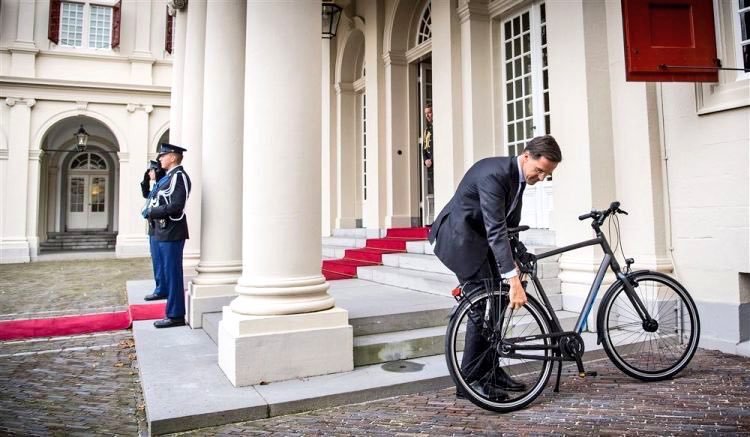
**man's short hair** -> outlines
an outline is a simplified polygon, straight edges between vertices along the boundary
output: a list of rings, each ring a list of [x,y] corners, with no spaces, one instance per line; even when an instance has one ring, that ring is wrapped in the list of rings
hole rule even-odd
[[[544,157],[553,162],[558,163],[562,161],[562,154],[559,146],[554,138],[550,135],[545,135],[536,137],[530,140],[525,147],[524,152],[528,152],[534,159],[538,159]]]
[[[425,103],[424,109],[432,109],[432,105],[431,103],[427,103],[426,105]]]
[[[176,162],[178,165],[182,163],[184,156],[183,154],[179,153],[174,153]]]

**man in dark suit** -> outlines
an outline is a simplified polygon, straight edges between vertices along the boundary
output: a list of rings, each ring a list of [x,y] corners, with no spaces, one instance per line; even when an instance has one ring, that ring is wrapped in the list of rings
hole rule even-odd
[[[158,243],[154,236],[155,224],[153,220],[147,220],[150,252],[155,282],[155,287],[151,294],[145,295],[144,300],[149,301],[163,299],[167,299],[167,293],[163,286],[164,281],[162,277],[163,271],[158,250]],[[151,160],[141,182],[142,196],[147,199],[142,211],[143,216],[149,208],[156,206],[156,194],[159,188],[159,181],[164,177],[166,173],[161,167],[159,161]],[[153,187],[150,186],[152,181],[154,182]]]
[[[154,327],[163,328],[185,325],[184,317],[185,313],[183,274],[182,266],[183,262],[183,252],[185,241],[189,237],[186,217],[184,211],[185,205],[191,189],[191,180],[181,165],[185,148],[162,142],[158,159],[161,165],[167,172],[155,195],[157,204],[146,211],[144,215],[155,222],[154,236],[158,243],[158,250],[163,269],[164,287],[168,295],[165,319],[154,322]]]
[[[435,244],[434,252],[441,261],[456,274],[461,283],[493,277],[506,279],[510,285],[509,295],[511,308],[516,309],[525,305],[527,298],[516,268],[507,231],[508,227],[516,227],[520,222],[523,192],[526,184],[532,185],[550,176],[562,158],[560,148],[552,136],[547,135],[531,139],[521,155],[510,157],[493,157],[480,160],[469,169],[459,184],[457,191],[435,220],[429,235],[430,242]],[[461,369],[468,374],[467,380],[474,380],[477,389],[484,391],[487,396],[500,400],[508,397],[504,390],[524,390],[524,386],[511,378],[500,369],[492,369],[496,364],[480,358],[490,345],[479,333],[479,328],[469,321],[467,328],[465,345]],[[495,372],[490,383],[485,377],[491,371]]]

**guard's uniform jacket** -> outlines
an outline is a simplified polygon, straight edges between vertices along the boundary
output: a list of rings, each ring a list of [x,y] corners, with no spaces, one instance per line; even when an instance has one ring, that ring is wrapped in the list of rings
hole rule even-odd
[[[165,173],[161,170],[157,171],[156,181],[153,187],[150,187],[150,179],[145,179],[140,183],[142,194],[146,201],[141,213],[143,216],[150,208],[157,205],[154,203],[155,195],[159,188],[159,183],[160,181],[164,182]],[[147,219],[148,227],[148,236],[154,236],[155,221],[146,217],[143,217]]]
[[[152,201],[152,205],[148,212],[148,219],[153,222],[155,239],[159,241],[173,241],[189,239],[187,220],[184,210],[191,188],[191,180],[181,165],[171,169],[159,183],[159,187]]]

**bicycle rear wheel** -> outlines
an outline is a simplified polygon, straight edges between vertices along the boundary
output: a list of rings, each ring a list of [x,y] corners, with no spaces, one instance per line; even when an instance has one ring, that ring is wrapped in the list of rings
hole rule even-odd
[[[501,357],[497,348],[501,338],[517,338],[550,333],[550,324],[547,316],[533,296],[528,295],[528,303],[522,308],[511,311],[508,305],[508,299],[498,291],[488,292],[482,291],[464,299],[451,317],[446,334],[446,359],[448,368],[458,390],[464,394],[470,401],[484,409],[503,413],[521,409],[533,401],[543,390],[549,379],[553,365],[553,361]],[[497,393],[486,390],[487,384],[497,387],[509,387],[506,377],[510,377],[513,382],[522,385]],[[521,345],[551,345],[553,340],[548,338],[515,343]],[[481,344],[465,357],[463,352],[466,342],[471,342],[471,334],[477,337],[473,344]],[[542,350],[522,351],[530,355],[551,358],[552,350]]]
[[[615,365],[627,375],[645,381],[657,381],[671,378],[684,369],[692,358],[698,346],[700,327],[698,312],[692,299],[686,290],[674,279],[661,273],[648,271],[636,273],[630,277],[634,284],[634,290],[656,323],[652,325],[644,324],[627,295],[624,284],[620,284],[605,296],[601,305],[602,315],[599,328],[603,334],[603,348]]]

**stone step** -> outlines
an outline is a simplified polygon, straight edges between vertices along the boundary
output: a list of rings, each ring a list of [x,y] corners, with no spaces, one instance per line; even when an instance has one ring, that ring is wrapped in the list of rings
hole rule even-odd
[[[383,265],[393,267],[414,270],[452,275],[452,273],[435,255],[430,255],[411,253],[395,253],[393,254],[384,254],[382,257]]]
[[[345,257],[345,251],[351,248],[348,247],[336,246],[322,245],[322,255],[324,258],[335,259],[339,259]]]
[[[322,237],[322,244],[325,246],[331,246],[347,248],[358,248],[365,247],[367,238],[343,237]]]
[[[47,232],[48,237],[67,236],[73,236],[90,235],[101,236],[109,238],[113,238],[117,236],[117,232],[104,231],[96,230],[71,230],[73,231],[59,232]]]
[[[379,229],[363,228],[351,228],[347,229],[334,229],[332,233],[332,237],[349,238],[363,239],[372,238],[379,238],[385,236],[385,231]]]

